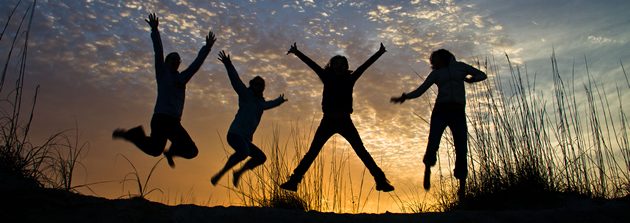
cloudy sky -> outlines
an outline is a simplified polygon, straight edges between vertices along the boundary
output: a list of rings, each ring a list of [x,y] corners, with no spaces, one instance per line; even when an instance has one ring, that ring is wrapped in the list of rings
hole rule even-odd
[[[237,97],[228,80],[224,66],[216,58],[221,49],[232,55],[235,66],[244,82],[259,74],[266,80],[265,98],[272,99],[283,93],[290,101],[265,113],[253,140],[259,145],[270,138],[273,126],[279,127],[281,138],[288,137],[291,126],[306,130],[317,127],[322,116],[321,105],[322,85],[315,74],[294,55],[285,55],[291,44],[297,42],[299,49],[322,66],[333,56],[339,54],[348,57],[351,70],[358,67],[384,44],[388,52],[368,69],[354,87],[353,120],[368,149],[398,189],[405,183],[415,184],[420,180],[428,125],[414,116],[414,112],[428,119],[431,108],[422,100],[410,101],[402,105],[389,104],[390,97],[416,88],[430,71],[427,57],[433,50],[444,48],[453,52],[459,60],[470,63],[475,58],[495,58],[500,66],[506,66],[505,53],[528,74],[536,74],[541,90],[551,81],[550,55],[555,51],[562,75],[570,76],[573,68],[578,79],[584,77],[587,61],[589,71],[595,78],[609,84],[625,83],[620,62],[630,64],[629,30],[630,4],[623,0],[586,1],[544,1],[540,0],[508,1],[491,0],[331,1],[300,0],[294,1],[263,1],[151,0],[146,1],[72,0],[68,1],[38,1],[29,42],[26,90],[33,92],[36,85],[41,85],[30,138],[34,144],[41,143],[51,135],[78,125],[81,143],[89,141],[89,150],[81,160],[85,168],[77,171],[77,184],[121,179],[133,169],[116,154],[124,154],[145,177],[157,159],[146,155],[129,143],[111,140],[113,129],[144,125],[148,131],[156,96],[150,28],[144,20],[154,11],[160,19],[159,27],[166,53],[177,51],[182,57],[181,70],[190,64],[205,41],[204,37],[210,30],[216,34],[217,41],[201,69],[188,84],[186,101],[182,123],[200,149],[199,156],[191,160],[176,159],[177,169],[170,169],[166,162],[160,163],[149,185],[169,192],[171,197],[193,191],[197,200],[212,200],[211,205],[231,205],[222,187],[213,187],[208,179],[224,165],[226,155],[222,146],[229,126],[238,108]],[[100,196],[115,198],[135,189],[115,183],[93,186]],[[18,1],[8,0],[0,2],[0,24],[6,24],[8,15]],[[6,43],[15,32],[12,25],[2,40],[0,59],[6,60],[8,49]],[[23,1],[10,24],[15,24],[32,1]],[[363,166],[352,152],[351,161],[360,171]],[[339,146],[348,149],[344,139],[336,137]],[[15,61],[10,63],[9,70],[16,70]],[[219,184],[228,185],[225,177]],[[508,69],[499,73],[508,75]],[[429,100],[435,100],[429,92]],[[159,194],[152,199],[160,200]]]

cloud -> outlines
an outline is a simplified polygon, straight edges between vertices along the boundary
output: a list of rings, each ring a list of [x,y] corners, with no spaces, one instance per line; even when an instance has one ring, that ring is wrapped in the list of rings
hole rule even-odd
[[[214,117],[222,116],[231,117],[236,111],[236,95],[230,85],[224,67],[216,58],[216,52],[223,50],[232,55],[237,70],[245,82],[258,74],[267,80],[266,98],[271,99],[284,92],[290,101],[266,115],[268,120],[275,120],[284,125],[299,117],[310,119],[321,114],[321,98],[322,84],[313,72],[293,55],[285,55],[290,45],[296,42],[302,51],[322,66],[336,53],[349,57],[351,69],[355,69],[377,51],[381,42],[389,51],[366,71],[355,87],[354,102],[356,124],[365,138],[367,147],[386,162],[393,162],[403,154],[410,153],[408,142],[388,143],[395,135],[413,139],[414,148],[422,144],[426,128],[412,112],[428,116],[429,104],[422,102],[411,102],[397,107],[389,103],[390,97],[416,88],[422,82],[414,70],[422,77],[429,73],[427,58],[430,52],[439,48],[448,48],[463,59],[491,47],[512,45],[501,25],[473,5],[466,5],[452,1],[410,2],[356,1],[335,2],[297,1],[293,2],[265,1],[234,2],[182,1],[175,3],[164,0],[149,3],[140,1],[114,2],[96,1],[40,2],[37,13],[32,48],[38,51],[32,59],[35,69],[30,70],[37,79],[46,81],[44,88],[61,88],[53,91],[60,98],[74,98],[62,104],[68,108],[63,114],[77,114],[98,112],[87,109],[91,103],[117,103],[120,110],[111,112],[110,117],[122,116],[126,109],[137,109],[150,114],[155,98],[156,86],[154,78],[153,53],[149,28],[144,20],[149,13],[156,12],[160,19],[160,28],[165,53],[176,51],[182,56],[182,70],[194,59],[208,31],[213,31],[218,39],[202,68],[189,82],[184,120],[208,120],[207,113],[188,113],[205,111],[212,112]],[[90,101],[95,95],[80,92],[98,89],[100,97],[111,97],[117,100]],[[409,123],[419,123],[411,127],[419,130],[409,130]],[[209,129],[223,129],[226,127],[212,126]]]
[[[592,43],[605,44],[625,44],[628,42],[625,40],[617,40],[599,36],[600,37],[594,36],[588,36],[588,41]]]

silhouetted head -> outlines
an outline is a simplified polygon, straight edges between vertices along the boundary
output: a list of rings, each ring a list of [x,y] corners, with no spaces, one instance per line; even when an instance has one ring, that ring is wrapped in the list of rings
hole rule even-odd
[[[176,52],[172,52],[167,55],[165,59],[165,64],[166,68],[172,70],[177,71],[181,63],[181,59],[180,55]]]
[[[255,77],[249,81],[249,89],[253,91],[256,96],[261,97],[263,96],[263,94],[265,87],[265,82],[263,78],[259,76],[257,76]]]
[[[450,52],[444,49],[440,49],[431,53],[429,60],[430,59],[431,66],[432,70],[436,70],[444,67],[448,67],[451,58],[455,56]]]
[[[349,69],[348,62],[346,57],[340,55],[336,55],[330,59],[328,63],[324,68],[324,69],[328,71],[332,70],[335,74],[342,74],[347,73],[348,69]]]

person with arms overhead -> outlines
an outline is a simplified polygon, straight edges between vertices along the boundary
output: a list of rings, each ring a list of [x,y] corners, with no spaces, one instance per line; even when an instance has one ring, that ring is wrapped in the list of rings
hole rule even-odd
[[[240,177],[245,171],[253,169],[266,161],[266,155],[257,146],[252,143],[253,139],[253,135],[260,122],[264,110],[270,109],[278,106],[287,101],[282,93],[276,100],[266,101],[263,96],[265,88],[265,80],[258,75],[249,81],[249,88],[244,85],[231,61],[230,56],[221,51],[218,58],[226,67],[228,76],[233,88],[238,95],[238,102],[239,108],[235,117],[228,131],[227,138],[227,143],[236,151],[228,159],[224,167],[216,174],[211,179],[211,184],[216,185],[222,176],[230,169],[240,162],[244,160],[249,156],[252,157],[238,170],[233,172],[233,184],[237,188]]]
[[[464,82],[471,83],[482,81],[487,78],[485,73],[465,63],[456,61],[454,55],[450,52],[444,49],[439,49],[431,54],[429,59],[431,65],[432,71],[421,85],[415,90],[409,93],[404,93],[399,97],[391,97],[391,103],[404,103],[407,99],[411,99],[419,97],[435,83],[438,87],[438,93],[434,107],[431,116],[427,148],[423,160],[425,165],[424,186],[425,189],[430,189],[430,176],[431,172],[430,168],[436,164],[437,157],[437,153],[442,135],[446,127],[450,128],[452,132],[456,156],[454,175],[459,181],[459,185],[458,196],[463,197],[466,191],[467,165],[467,129],[465,109],[466,99]]]
[[[142,126],[138,126],[129,130],[121,129],[116,129],[113,133],[113,139],[121,138],[133,143],[141,150],[147,154],[156,157],[164,154],[170,166],[175,167],[173,157],[177,156],[189,159],[196,157],[198,153],[198,148],[187,132],[180,123],[184,105],[186,85],[195,73],[199,70],[216,40],[215,35],[210,31],[206,38],[206,43],[200,50],[196,58],[189,67],[181,72],[177,71],[182,61],[178,52],[172,52],[164,58],[162,42],[158,28],[159,20],[155,13],[151,13],[145,21],[151,26],[151,37],[154,49],[155,67],[155,71],[157,86],[157,98],[153,116],[151,120],[151,132],[150,136],[146,136]],[[165,151],[167,140],[171,140],[171,145],[169,149]]]
[[[344,137],[350,144],[376,181],[376,189],[385,192],[393,191],[394,187],[389,183],[384,173],[378,166],[365,147],[351,119],[353,96],[353,88],[356,82],[366,69],[371,65],[382,55],[386,52],[382,42],[378,51],[354,71],[349,70],[348,62],[346,57],[339,55],[332,57],[323,69],[320,66],[298,50],[296,42],[290,49],[287,54],[293,53],[312,69],[318,75],[324,86],[322,104],[322,109],[324,114],[319,126],[316,131],[313,141],[308,151],[293,172],[288,181],[281,185],[281,188],[292,191],[297,191],[298,184],[301,180],[328,139],[337,133]]]

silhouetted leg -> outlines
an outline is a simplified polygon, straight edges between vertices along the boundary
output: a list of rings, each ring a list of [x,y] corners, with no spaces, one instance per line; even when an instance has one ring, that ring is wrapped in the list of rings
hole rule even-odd
[[[369,153],[365,148],[363,143],[349,115],[347,118],[338,119],[337,125],[340,130],[339,133],[350,143],[356,154],[357,154],[369,171],[374,178],[376,183],[376,190],[381,191],[387,192],[395,190],[394,188],[389,182],[386,178],[384,173],[377,165],[372,157]]]
[[[303,176],[307,171],[310,167],[317,156],[326,142],[332,135],[336,133],[335,130],[336,125],[335,120],[324,115],[324,117],[316,131],[314,138],[310,146],[309,150],[301,160],[288,181],[280,185],[280,188],[287,190],[293,191],[297,191],[298,183],[302,180]]]
[[[466,181],[465,180],[467,177],[467,128],[466,121],[465,112],[462,108],[462,110],[457,110],[452,113],[453,119],[451,119],[451,123],[449,126],[451,130],[453,136],[456,156],[455,163],[454,174],[455,178]]]
[[[267,159],[267,158],[263,151],[253,144],[251,142],[247,141],[247,142],[249,149],[249,155],[251,158],[244,164],[242,168],[237,171],[236,170],[233,174],[233,183],[235,187],[239,185],[238,184],[240,177],[245,171],[253,169],[258,166],[263,164]]]
[[[423,183],[425,190],[429,190],[431,185],[431,172],[430,168],[436,164],[437,156],[437,152],[439,148],[440,142],[444,131],[447,126],[449,117],[448,114],[448,109],[446,109],[440,104],[436,104],[432,112],[431,116],[430,127],[426,151],[423,160],[424,165],[425,163],[425,169]]]
[[[373,158],[365,148],[363,143],[357,130],[349,116],[347,119],[338,119],[337,125],[339,130],[339,134],[343,136],[350,144],[358,156],[367,168],[373,177],[378,180],[382,180],[385,179],[385,175],[375,162]]]
[[[443,133],[447,125],[447,120],[451,117],[448,117],[448,113],[441,110],[437,105],[432,112],[431,119],[429,134],[428,139],[427,148],[423,159],[423,163],[428,167],[432,167],[436,164],[437,154],[442,136]]]
[[[170,133],[168,139],[172,142],[168,152],[172,156],[177,156],[182,157],[188,159],[192,159],[198,155],[198,149],[196,145],[186,130],[184,129],[179,120],[173,120],[170,124]]]
[[[161,155],[163,151],[167,141],[167,134],[168,124],[166,120],[162,118],[159,114],[154,114],[151,120],[151,136],[147,137],[144,132],[142,126],[135,127],[127,131],[123,136],[123,138],[131,142],[142,151],[147,154],[155,157]]]
[[[316,132],[310,147],[308,151],[293,172],[293,177],[300,180],[310,167],[324,145],[330,137],[336,133],[334,129],[336,126],[334,120],[327,118],[324,116]]]
[[[250,150],[247,140],[240,136],[232,133],[227,133],[227,141],[230,146],[235,150],[235,153],[230,156],[227,161],[224,167],[216,174],[212,177],[211,182],[215,186],[218,181],[226,172],[237,164],[241,161],[245,159],[249,156]]]
[[[262,163],[266,162],[267,158],[263,151],[261,150],[256,146],[250,142],[247,142],[249,147],[249,155],[252,159],[248,160],[242,168],[243,171],[253,169],[258,166],[264,164]]]

